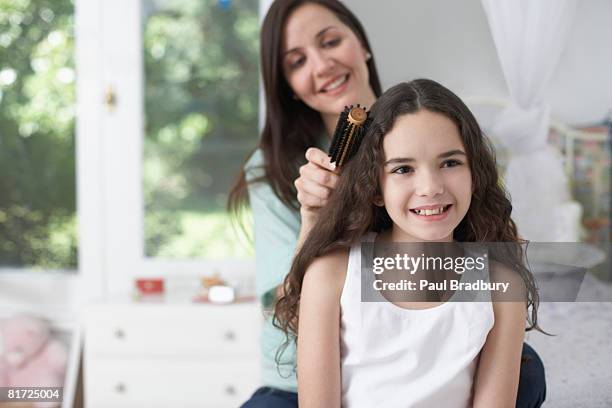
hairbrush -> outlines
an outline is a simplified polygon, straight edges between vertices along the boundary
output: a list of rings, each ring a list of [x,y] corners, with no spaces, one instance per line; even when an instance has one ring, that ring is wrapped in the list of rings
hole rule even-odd
[[[368,123],[369,123],[368,114],[365,107],[351,105],[345,107],[338,120],[328,154],[332,163],[336,163],[337,168],[343,166],[355,153],[360,145]]]

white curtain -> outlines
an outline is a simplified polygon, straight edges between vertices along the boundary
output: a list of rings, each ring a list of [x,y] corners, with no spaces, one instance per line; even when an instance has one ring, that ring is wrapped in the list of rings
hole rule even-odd
[[[547,144],[550,115],[550,108],[546,96],[551,77],[555,72],[573,24],[578,0],[482,0],[509,92],[511,101],[495,120],[490,132],[498,137],[508,151],[510,158],[504,180],[512,198],[513,210],[512,216],[517,224],[521,236],[530,240],[543,242],[579,240],[581,209],[580,205],[570,200],[569,188],[558,153]]]

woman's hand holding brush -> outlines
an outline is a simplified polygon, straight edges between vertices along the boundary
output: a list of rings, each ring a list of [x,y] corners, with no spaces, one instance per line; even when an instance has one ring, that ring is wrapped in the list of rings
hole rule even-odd
[[[317,220],[319,209],[327,204],[330,195],[335,187],[338,180],[338,175],[336,172],[336,166],[330,162],[330,158],[327,153],[317,148],[308,148],[305,155],[308,162],[299,168],[300,176],[294,181],[297,191],[297,198],[301,206],[300,210],[302,221],[302,231],[301,235],[312,227]]]

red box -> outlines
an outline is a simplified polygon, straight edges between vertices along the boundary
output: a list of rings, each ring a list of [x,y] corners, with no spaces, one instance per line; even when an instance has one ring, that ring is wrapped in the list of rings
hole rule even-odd
[[[141,294],[158,294],[164,292],[164,279],[136,279],[136,286]]]

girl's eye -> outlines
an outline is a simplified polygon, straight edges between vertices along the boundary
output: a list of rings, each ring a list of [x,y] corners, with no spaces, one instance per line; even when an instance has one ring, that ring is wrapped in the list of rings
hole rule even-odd
[[[397,174],[405,174],[413,172],[415,170],[410,166],[402,166],[395,168],[392,172],[392,173]]]
[[[323,42],[323,46],[326,48],[329,48],[334,47],[340,44],[341,40],[340,38],[335,38],[328,41]]]
[[[463,163],[457,160],[451,159],[449,160],[445,160],[447,161],[443,162],[442,167],[455,167],[462,164]]]

